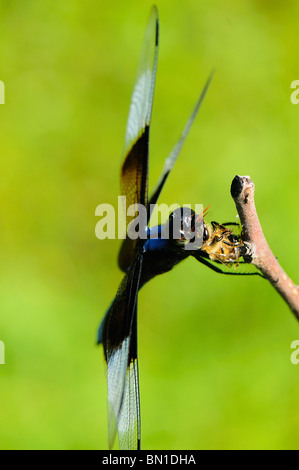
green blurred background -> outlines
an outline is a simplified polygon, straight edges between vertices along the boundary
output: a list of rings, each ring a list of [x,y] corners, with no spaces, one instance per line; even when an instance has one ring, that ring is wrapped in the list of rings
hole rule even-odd
[[[95,207],[102,202],[116,204],[119,191],[119,171],[128,109],[141,45],[151,1],[40,1],[13,2],[0,0],[0,78],[6,85],[6,104],[0,107],[0,149],[1,153],[0,204],[0,338],[6,345],[6,365],[0,365],[0,449],[107,449],[106,382],[102,348],[95,347],[96,329],[122,278],[116,262],[120,241],[95,238]],[[229,190],[234,174],[250,175],[256,185],[256,204],[265,235],[286,272],[298,283],[298,188],[299,105],[290,104],[291,82],[298,79],[298,1],[160,1],[160,51],[151,134],[150,185],[154,184],[184,124],[212,67],[217,72],[202,108],[159,201],[210,205],[209,217],[220,222],[234,220],[236,212]],[[234,278],[218,275],[191,259],[148,284],[139,296],[139,340],[143,449],[294,449],[299,447],[299,365],[290,364],[291,342],[299,338],[298,324],[276,291],[261,278]]]

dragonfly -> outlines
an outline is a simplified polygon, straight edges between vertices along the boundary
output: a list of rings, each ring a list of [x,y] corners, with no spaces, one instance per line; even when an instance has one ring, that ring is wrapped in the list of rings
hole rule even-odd
[[[137,337],[137,319],[138,291],[151,279],[170,270],[180,262],[190,256],[195,257],[198,261],[217,272],[227,274],[259,274],[254,272],[240,272],[240,266],[246,262],[241,260],[245,247],[237,230],[239,225],[235,223],[218,224],[217,222],[206,223],[204,219],[206,211],[197,214],[192,210],[177,209],[173,211],[164,225],[149,228],[149,221],[159,196],[179,154],[183,144],[211,83],[213,72],[209,77],[184,128],[178,141],[166,160],[160,177],[150,197],[148,197],[149,137],[157,66],[159,31],[158,7],[152,6],[146,29],[135,83],[132,94],[126,131],[121,172],[121,192],[126,198],[126,209],[135,204],[145,208],[145,216],[139,224],[139,233],[145,233],[144,237],[130,237],[128,232],[133,218],[132,214],[126,217],[127,234],[119,251],[118,264],[124,275],[115,297],[104,317],[98,331],[98,344],[103,344],[104,355],[107,366],[108,404],[108,441],[110,450],[118,433],[120,449],[141,449],[140,389],[139,384]],[[193,241],[195,247],[186,251],[186,246]],[[163,236],[167,227],[168,237]]]

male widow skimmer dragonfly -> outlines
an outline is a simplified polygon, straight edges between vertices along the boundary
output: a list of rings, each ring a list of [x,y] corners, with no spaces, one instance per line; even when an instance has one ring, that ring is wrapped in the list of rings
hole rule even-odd
[[[120,250],[118,262],[120,268],[125,274],[114,299],[100,326],[98,334],[98,342],[103,344],[107,370],[108,392],[108,435],[109,445],[111,449],[118,431],[120,449],[140,449],[141,438],[137,338],[137,309],[138,291],[144,284],[157,275],[168,271],[181,261],[191,255],[204,264],[216,271],[227,274],[255,274],[237,272],[231,265],[240,265],[243,246],[240,236],[236,235],[229,226],[235,224],[219,224],[213,221],[210,226],[203,220],[204,212],[198,216],[192,211],[183,212],[182,208],[173,211],[168,220],[169,238],[162,237],[163,226],[148,228],[149,220],[155,205],[209,87],[213,75],[208,79],[178,142],[166,160],[161,176],[150,198],[148,200],[148,174],[149,134],[157,64],[159,23],[157,7],[152,6],[146,30],[128,117],[124,149],[124,159],[121,170],[121,193],[126,196],[126,209],[136,203],[146,208],[146,218],[143,229],[149,235],[144,239],[132,239],[127,235]],[[197,239],[197,247],[193,250],[186,250],[185,246],[193,237]],[[133,217],[127,217],[127,229]],[[177,232],[171,230],[174,226],[179,227]],[[150,237],[155,232],[156,237]]]

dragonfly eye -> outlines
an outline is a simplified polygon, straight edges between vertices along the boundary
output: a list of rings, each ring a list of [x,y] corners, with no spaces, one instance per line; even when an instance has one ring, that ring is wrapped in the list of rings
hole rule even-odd
[[[203,241],[207,241],[209,237],[209,233],[207,228],[205,224],[204,223],[203,236]]]

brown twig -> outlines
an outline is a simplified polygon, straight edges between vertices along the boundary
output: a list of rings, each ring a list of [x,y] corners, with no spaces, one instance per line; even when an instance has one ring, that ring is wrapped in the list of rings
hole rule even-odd
[[[299,289],[287,275],[281,267],[272,252],[264,236],[257,214],[254,201],[254,193],[255,187],[249,176],[235,176],[231,186],[231,194],[235,202],[242,226],[243,238],[244,243],[247,249],[244,255],[244,260],[255,265],[285,300],[296,317],[299,321]]]

